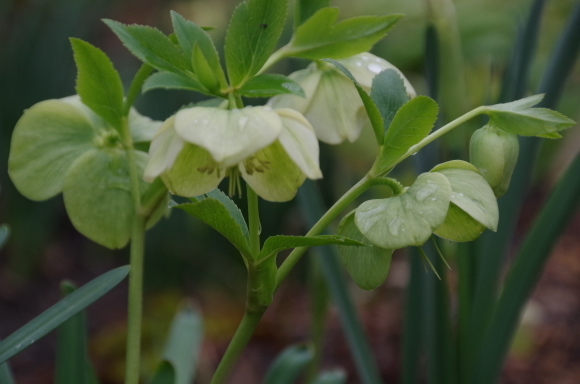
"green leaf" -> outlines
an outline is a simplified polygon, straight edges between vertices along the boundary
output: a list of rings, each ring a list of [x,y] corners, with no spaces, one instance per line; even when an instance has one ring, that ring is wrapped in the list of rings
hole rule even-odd
[[[159,88],[188,90],[198,92],[205,94],[211,95],[211,92],[206,88],[195,78],[181,74],[168,72],[159,72],[150,76],[143,84],[143,92],[146,92],[150,90]]]
[[[2,225],[0,225],[0,250],[3,248],[10,235],[10,229],[8,225],[4,224]]]
[[[118,73],[105,53],[99,49],[84,41],[76,38],[70,39],[74,53],[74,57],[77,68],[76,90],[83,103],[90,108],[118,131],[121,132],[123,128],[123,101],[124,95],[122,83]]]
[[[113,149],[99,150],[95,149],[86,153],[80,157],[72,164],[65,177],[63,192],[65,207],[72,223],[78,231],[90,239],[110,249],[123,248],[128,242],[130,237],[134,212],[134,205],[131,194],[131,184],[129,174],[129,165],[125,152],[119,149]],[[147,154],[135,150],[139,175],[142,174],[147,158]],[[145,182],[141,182],[141,188],[145,190]]]
[[[334,370],[321,372],[314,380],[311,384],[345,384],[347,379],[345,371],[341,369],[336,369]]]
[[[374,131],[378,144],[382,143],[384,139],[384,123],[380,112],[372,98],[359,84],[351,73],[345,66],[333,59],[323,59],[323,60],[331,63],[337,67],[342,72],[353,82],[362,101]]]
[[[367,245],[366,247],[351,246],[347,247],[339,246],[339,255],[343,265],[357,286],[362,289],[369,290],[375,289],[384,282],[390,269],[392,249],[386,249],[374,246],[364,237],[355,224],[355,211],[353,211],[342,219],[338,229],[338,234],[361,242]]]
[[[563,130],[572,127],[575,123],[574,121],[556,111],[544,108],[531,108],[542,100],[543,95],[536,95],[527,98],[504,104],[498,104],[486,107],[485,113],[490,116],[490,123],[503,131],[524,136],[536,136],[552,138],[557,138],[557,131]]]
[[[129,272],[130,266],[123,266],[108,272],[96,278],[61,300],[12,334],[4,340],[0,342],[0,364],[6,361],[29,346],[36,341],[91,304],[113,288],[125,278]]]
[[[279,354],[276,359],[269,368],[264,379],[263,384],[290,384],[294,382],[305,369],[309,362],[313,359],[314,355],[311,345],[307,344],[289,346]]]
[[[176,373],[174,367],[169,362],[163,361],[159,366],[149,384],[176,384]]]
[[[248,243],[248,231],[247,226],[239,209],[232,201],[219,190],[214,190],[207,195],[208,197],[203,196],[191,199],[193,203],[187,203],[174,206],[183,210],[190,215],[199,219],[219,232],[231,242],[240,252],[246,258],[251,258],[251,254]]]
[[[295,13],[294,15],[295,19],[295,28],[299,27],[302,24],[311,17],[315,13],[322,8],[328,7],[330,3],[330,0],[296,0]]]
[[[10,154],[8,162],[8,172],[18,191],[32,200],[45,200],[61,192],[65,174],[73,162],[82,154],[94,148],[93,140],[95,136],[95,131],[87,117],[78,109],[63,100],[47,100],[36,104],[26,111],[17,123],[12,136]]]
[[[455,241],[471,241],[479,236],[485,227],[496,232],[499,219],[499,212],[496,198],[493,191],[485,179],[480,174],[476,167],[464,161],[456,160],[437,165],[430,171],[443,174],[448,180],[451,186],[451,204],[450,211],[443,224],[434,232],[439,236]],[[464,211],[468,215],[462,215],[457,209]]]
[[[105,19],[104,21],[119,38],[131,53],[144,62],[159,70],[179,73],[191,71],[191,66],[179,48],[170,39],[157,29],[151,27],[139,25],[127,25],[111,20]]]
[[[288,0],[247,0],[238,5],[234,11],[227,32],[225,42],[225,54],[228,73],[232,87],[236,87],[242,84],[258,72],[266,62],[273,50],[281,34],[286,16],[288,4]]]
[[[270,97],[283,94],[292,94],[305,97],[305,93],[300,84],[285,76],[277,74],[263,74],[252,78],[245,83],[239,90],[240,94],[247,97]]]
[[[419,96],[410,100],[400,108],[393,119],[389,129],[385,135],[384,144],[381,150],[378,169],[380,173],[388,171],[408,150],[412,146],[416,144],[426,137],[432,129],[437,118],[438,110],[437,102],[425,96]]]
[[[174,369],[175,378],[170,384],[190,384],[193,380],[195,376],[196,366],[200,351],[203,334],[203,327],[201,315],[189,304],[185,304],[180,309],[173,320],[163,354],[163,360],[170,363]]]
[[[73,316],[58,327],[58,335],[56,355],[55,380],[55,384],[96,384],[97,380],[95,374],[88,357],[86,327],[86,323],[84,310]],[[64,298],[73,293],[76,289],[70,282],[64,281],[61,285],[61,290]]]
[[[389,127],[399,109],[410,100],[409,99],[404,82],[399,73],[393,69],[388,69],[374,76],[371,91],[371,97],[381,114],[384,125],[385,132]]]
[[[259,256],[258,260],[263,260],[272,256],[283,250],[299,247],[309,247],[334,244],[346,246],[351,246],[364,247],[365,243],[345,237],[333,235],[322,235],[309,237],[293,236],[281,236],[271,236],[265,241]]]
[[[211,66],[203,52],[200,48],[199,44],[196,42],[193,47],[192,54],[192,64],[197,77],[200,83],[206,88],[213,94],[218,96],[220,93],[220,83],[214,71],[214,67]]]
[[[0,364],[0,384],[15,384],[10,368],[7,362],[3,364]]]
[[[362,234],[374,245],[387,249],[397,249],[412,245],[420,246],[431,236],[432,232],[444,222],[450,202],[451,188],[449,181],[445,176],[437,173],[423,173],[418,177],[413,185],[403,194],[392,198],[366,201],[357,208],[355,216],[355,223]]]
[[[186,58],[191,58],[193,55],[193,48],[196,43],[203,54],[203,55],[212,69],[221,86],[226,86],[225,76],[220,61],[218,53],[212,40],[208,33],[193,22],[186,19],[176,12],[171,11],[171,17],[176,36],[180,46]],[[195,71],[200,79],[201,75]]]
[[[285,49],[287,56],[300,57],[313,60],[325,58],[340,59],[367,51],[391,29],[402,16],[397,14],[381,16],[364,16],[351,18],[335,24],[339,12],[337,8],[322,8],[296,29],[293,39]]]

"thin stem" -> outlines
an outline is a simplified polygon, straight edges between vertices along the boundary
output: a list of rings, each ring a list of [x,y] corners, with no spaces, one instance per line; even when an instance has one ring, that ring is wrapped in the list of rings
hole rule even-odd
[[[145,81],[149,76],[153,70],[153,68],[147,64],[143,64],[139,69],[132,81],[127,94],[125,103],[124,108],[124,114],[127,115],[136,98],[137,98]]]
[[[250,250],[254,256],[258,255],[260,251],[260,220],[259,215],[258,196],[248,184],[247,186],[248,217],[249,223],[249,240]]]
[[[256,75],[262,74],[264,72],[280,60],[285,57],[286,57],[287,52],[286,47],[288,46],[284,46],[276,51],[269,57],[267,61],[259,71]]]
[[[347,206],[365,191],[369,188],[376,185],[387,185],[392,189],[394,194],[400,194],[402,189],[399,183],[391,179],[385,178],[372,178],[367,175],[356,184],[339,199],[319,220],[310,230],[305,236],[315,236],[320,234]],[[300,259],[307,249],[307,247],[296,247],[284,261],[278,270],[276,288],[278,288],[282,282]]]
[[[424,147],[440,137],[444,135],[465,122],[480,114],[485,112],[487,107],[485,106],[480,106],[454,120],[437,130],[432,133],[415,145],[409,148],[409,150],[400,158],[397,161],[391,168],[398,164],[410,156],[416,153]]]
[[[263,314],[263,310],[262,312],[246,312],[237,330],[215,372],[210,384],[221,384],[225,382],[233,366],[243,351],[250,339]]]

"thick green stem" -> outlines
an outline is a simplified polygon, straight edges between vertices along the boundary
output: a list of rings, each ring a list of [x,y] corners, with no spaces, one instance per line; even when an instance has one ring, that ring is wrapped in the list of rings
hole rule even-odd
[[[305,237],[319,235],[348,205],[369,188],[376,185],[385,185],[391,188],[395,195],[401,193],[401,187],[399,183],[392,179],[384,178],[372,178],[367,175],[356,184],[339,199],[320,219],[310,230]],[[278,269],[276,288],[278,288],[280,284],[286,277],[308,248],[306,247],[298,247],[293,250]]]
[[[220,384],[224,383],[230,373],[232,368],[248,343],[264,312],[246,312],[241,322],[222,359],[219,364],[210,384]]]

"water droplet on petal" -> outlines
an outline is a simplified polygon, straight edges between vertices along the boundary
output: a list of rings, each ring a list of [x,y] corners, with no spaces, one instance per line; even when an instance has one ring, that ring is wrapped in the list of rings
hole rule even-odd
[[[207,124],[210,122],[206,119],[203,119],[202,122],[202,124]]]
[[[465,195],[462,193],[458,193],[460,194],[458,195],[463,197]]]
[[[394,218],[396,219],[391,220],[388,225],[389,232],[394,236],[398,236],[401,225],[402,224],[400,219],[398,218]]]
[[[248,121],[250,119],[246,116],[241,116],[238,120],[239,127],[242,128],[243,128]]]
[[[434,201],[438,199],[436,197],[432,197],[431,200]]]
[[[358,66],[362,66],[362,62],[361,61],[357,61],[356,64]]]
[[[416,194],[416,198],[419,202],[424,200],[435,192],[437,188],[431,185],[421,188]]]
[[[380,73],[382,71],[382,67],[380,65],[373,63],[371,64],[369,64],[367,68],[372,72],[376,74]]]

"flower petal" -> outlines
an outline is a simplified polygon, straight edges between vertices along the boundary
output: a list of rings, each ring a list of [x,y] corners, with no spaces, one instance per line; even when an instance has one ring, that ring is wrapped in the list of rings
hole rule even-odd
[[[416,92],[411,84],[399,69],[387,61],[379,57],[369,53],[362,53],[345,59],[337,60],[348,69],[362,87],[368,92],[370,92],[373,78],[381,72],[387,69],[394,69],[399,73],[404,82],[408,94],[411,98],[416,97]]]
[[[316,64],[312,63],[306,69],[297,71],[287,76],[301,85],[306,97],[301,97],[296,95],[288,94],[276,96],[269,100],[268,105],[274,108],[288,108],[293,109],[301,113],[305,112],[310,104],[319,82],[322,72],[316,68]]]
[[[223,169],[235,165],[250,155],[274,142],[278,137],[282,129],[282,125],[279,116],[268,107],[247,107],[243,109],[225,110],[216,108],[200,107],[194,107],[179,111],[176,115],[175,128],[180,137],[189,143],[197,145],[207,150],[213,158]]]
[[[319,145],[314,130],[308,121],[299,112],[287,108],[275,109],[282,121],[283,128],[279,140],[288,155],[306,176],[311,179],[317,179],[323,177],[319,165]]]
[[[313,126],[317,136],[320,140],[329,144],[338,144],[347,139],[352,142],[356,140],[359,136],[363,126],[368,120],[363,104],[351,80],[336,70],[332,69],[324,72],[323,73],[312,101],[308,109],[304,115]]]
[[[144,180],[151,183],[155,178],[172,167],[178,155],[183,148],[184,142],[177,134],[174,128],[175,116],[172,116],[164,122],[161,128],[152,140],[149,151],[149,161],[144,172]]]
[[[154,120],[137,112],[136,108],[131,108],[129,114],[128,118],[128,122],[132,139],[134,143],[141,142],[148,142],[152,140],[160,129],[163,122]]]
[[[297,189],[305,180],[305,175],[289,156],[279,140],[269,146],[259,151],[239,164],[239,169],[243,177],[256,193],[267,201],[280,202],[291,200],[295,196]]]
[[[188,197],[197,196],[211,191],[217,187],[226,174],[225,170],[220,168],[218,164],[214,161],[210,153],[201,147],[186,142],[182,149],[179,153],[171,169],[161,174],[161,178],[171,193],[181,196]]]

